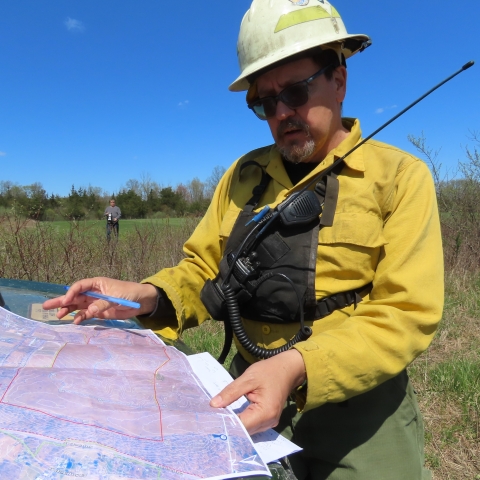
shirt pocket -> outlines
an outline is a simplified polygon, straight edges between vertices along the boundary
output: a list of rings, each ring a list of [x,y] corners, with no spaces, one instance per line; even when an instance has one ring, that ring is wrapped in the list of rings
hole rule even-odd
[[[368,248],[379,248],[387,243],[383,235],[383,223],[382,219],[372,214],[362,213],[337,213],[334,218],[334,223],[332,227],[325,227],[320,230],[319,241],[320,244],[349,244],[367,247]]]
[[[352,288],[350,282],[354,286],[367,284],[372,280],[382,251],[387,242],[383,234],[383,222],[381,218],[375,215],[366,213],[336,213],[332,227],[325,227],[320,230],[317,261],[317,274],[331,282],[329,286],[341,292],[346,289],[334,283],[348,281],[348,287]],[[325,285],[326,290],[330,289]]]

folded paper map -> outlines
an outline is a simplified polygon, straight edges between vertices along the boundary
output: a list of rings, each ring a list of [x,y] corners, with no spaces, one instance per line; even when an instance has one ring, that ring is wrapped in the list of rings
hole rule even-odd
[[[149,330],[125,330],[98,326],[50,325],[23,318],[0,307],[0,478],[9,480],[60,479],[168,479],[231,478],[258,474],[271,475],[237,416],[229,409],[214,409],[209,406],[210,396],[191,368],[186,356],[173,347],[167,346]]]

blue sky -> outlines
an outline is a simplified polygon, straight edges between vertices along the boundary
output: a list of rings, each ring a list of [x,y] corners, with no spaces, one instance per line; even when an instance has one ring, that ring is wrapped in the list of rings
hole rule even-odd
[[[39,181],[49,193],[66,195],[73,184],[77,187],[98,186],[109,192],[117,191],[129,179],[149,175],[161,185],[174,185],[197,177],[204,181],[217,165],[227,167],[244,152],[272,142],[267,124],[256,119],[246,107],[243,93],[230,93],[227,87],[239,73],[236,55],[236,42],[240,20],[250,4],[250,0],[237,0],[209,2],[144,0],[140,1],[82,0],[14,0],[0,4],[0,180],[9,180],[24,186]],[[365,136],[418,97],[470,60],[477,60],[477,65],[454,79],[378,135],[377,139],[413,152],[406,135],[424,133],[430,146],[440,150],[439,160],[451,171],[464,156],[464,146],[473,144],[468,139],[469,130],[480,131],[480,67],[478,23],[480,19],[480,2],[473,0],[404,2],[335,0],[333,4],[341,14],[349,32],[370,34],[373,46],[351,59],[348,65],[349,85],[343,114],[360,118]]]

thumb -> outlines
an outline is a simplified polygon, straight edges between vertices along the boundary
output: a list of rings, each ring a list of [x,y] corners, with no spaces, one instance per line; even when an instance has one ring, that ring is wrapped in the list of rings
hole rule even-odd
[[[251,435],[274,427],[278,424],[278,420],[275,416],[271,415],[266,416],[264,410],[260,404],[251,403],[245,410],[238,415],[245,428],[248,432]]]

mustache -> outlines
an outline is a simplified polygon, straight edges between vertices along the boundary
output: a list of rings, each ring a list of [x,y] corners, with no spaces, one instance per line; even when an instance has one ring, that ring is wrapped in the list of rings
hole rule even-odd
[[[277,128],[277,136],[281,136],[288,130],[292,129],[297,129],[302,131],[308,136],[310,135],[309,130],[309,126],[305,123],[300,120],[294,119],[288,119],[280,122]]]

